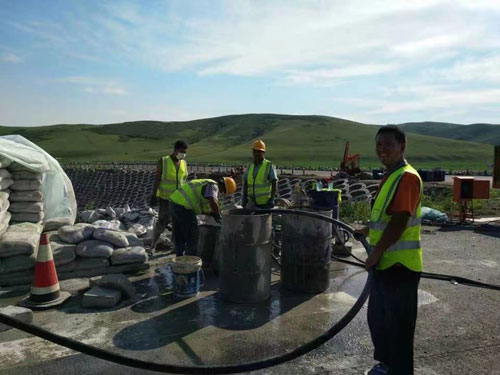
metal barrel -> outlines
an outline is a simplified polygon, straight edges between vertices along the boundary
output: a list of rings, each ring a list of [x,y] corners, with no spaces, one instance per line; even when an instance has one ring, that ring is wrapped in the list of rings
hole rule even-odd
[[[198,244],[197,255],[202,259],[204,268],[208,267],[212,264],[216,245],[218,236],[218,232],[220,232],[220,226],[203,224],[198,226]]]
[[[290,290],[309,293],[315,293],[325,291],[329,286],[329,268],[331,253],[332,225],[325,221],[308,217],[296,215],[283,215],[282,220],[281,276],[281,282],[283,287]],[[325,211],[306,208],[301,208],[301,210],[310,211],[330,217],[332,217],[332,211]]]
[[[254,303],[266,300],[270,295],[271,278],[272,228],[272,218],[270,214],[250,214],[250,210],[237,209],[225,211],[223,216],[221,234],[222,250],[220,255],[219,278],[221,292],[224,300],[239,303]]]

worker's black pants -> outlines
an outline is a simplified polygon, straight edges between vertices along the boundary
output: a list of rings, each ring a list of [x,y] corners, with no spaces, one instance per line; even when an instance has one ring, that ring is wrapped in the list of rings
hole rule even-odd
[[[414,341],[414,336],[417,314],[417,294],[421,273],[412,271],[399,264],[382,271],[374,270],[373,284],[370,295],[368,307],[368,322],[375,350],[374,359],[385,364],[389,367],[389,375],[414,375],[413,357]]]
[[[198,230],[196,214],[191,210],[189,210],[180,205],[171,202],[170,206],[172,217],[172,226],[174,241],[174,247],[177,256],[187,255],[197,255]]]

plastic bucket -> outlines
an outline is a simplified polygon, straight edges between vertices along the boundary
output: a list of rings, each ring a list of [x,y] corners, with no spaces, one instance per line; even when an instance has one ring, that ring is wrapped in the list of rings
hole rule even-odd
[[[173,258],[169,264],[173,273],[174,289],[174,295],[181,298],[188,298],[198,295],[201,284],[200,281],[200,277],[202,262],[202,258],[195,256],[181,256]]]

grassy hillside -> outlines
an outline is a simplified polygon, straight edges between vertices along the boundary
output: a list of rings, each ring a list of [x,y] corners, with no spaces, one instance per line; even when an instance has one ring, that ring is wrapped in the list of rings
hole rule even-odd
[[[405,132],[446,138],[450,139],[463,140],[484,143],[494,145],[500,145],[500,125],[486,124],[482,124],[460,125],[447,123],[431,122],[421,122],[419,123],[408,123],[397,125],[405,130]]]
[[[378,127],[325,116],[298,116],[267,114],[249,114],[228,116],[184,122],[164,122],[146,121],[104,125],[60,125],[37,127],[0,127],[0,135],[11,134],[20,134],[36,143],[54,156],[64,161],[121,161],[154,160],[170,151],[175,140],[182,138],[189,142],[189,161],[221,163],[240,163],[250,161],[250,146],[255,138],[263,138],[268,147],[268,158],[281,165],[320,166],[337,167],[343,155],[345,143],[349,139],[352,153],[362,153],[361,168],[371,168],[380,166],[374,154],[374,138]],[[492,147],[488,145],[417,134],[408,134],[407,159],[417,167],[425,168],[430,167],[484,169],[486,165],[492,163]]]

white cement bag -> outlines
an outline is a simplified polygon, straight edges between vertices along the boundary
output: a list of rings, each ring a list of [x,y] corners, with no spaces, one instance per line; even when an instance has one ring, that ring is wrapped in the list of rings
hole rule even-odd
[[[10,201],[8,200],[4,200],[0,199],[0,220],[1,222],[4,214],[4,213],[8,211],[10,205]]]
[[[109,229],[114,230],[124,230],[125,226],[118,220],[109,220],[111,221],[103,220],[98,220],[92,223],[92,224],[97,227]]]
[[[144,243],[143,243],[142,239],[140,239],[133,233],[128,232],[124,232],[125,237],[126,237],[129,242],[129,246],[132,247],[133,247],[137,246],[144,247]]]
[[[59,237],[64,241],[68,243],[76,244],[83,241],[90,239],[94,233],[95,227],[89,224],[79,223],[81,224],[62,226],[64,227],[59,228],[58,233]]]
[[[36,180],[16,180],[10,187],[11,190],[16,191],[31,191],[36,190],[41,191],[42,187],[42,183],[40,181]]]
[[[20,271],[28,270],[34,268],[36,264],[36,254],[30,255],[21,255],[4,258],[2,260],[2,267],[4,273]]]
[[[12,172],[12,178],[15,180],[37,180],[41,183],[43,179],[43,174],[29,171],[21,171],[15,172],[16,171]]]
[[[12,215],[11,220],[14,222],[19,223],[28,222],[33,223],[37,223],[42,221],[44,217],[44,212],[30,213],[13,213],[11,212]]]
[[[42,212],[44,208],[43,206],[43,202],[13,202],[10,206],[9,212],[14,213],[37,213]]]
[[[15,191],[11,193],[9,199],[13,202],[42,202],[44,198],[43,192],[36,190],[32,190],[34,191]]]
[[[57,230],[64,226],[68,225],[72,225],[72,218],[68,217],[58,217],[56,218],[52,218],[44,221],[44,230],[46,231]]]
[[[7,169],[1,168],[0,169],[0,180],[5,179],[14,179],[11,176],[11,174]]]
[[[50,236],[50,243],[53,254],[54,261],[56,266],[62,265],[70,263],[75,260],[76,256],[76,245],[66,243],[61,240],[57,234],[55,234]]]
[[[0,179],[0,191],[2,191],[6,190],[12,186],[14,182],[12,179]]]
[[[39,234],[41,234],[43,230],[43,226],[41,224],[33,223],[17,223],[19,224],[14,224],[9,226],[9,232],[35,232]]]
[[[147,228],[140,224],[136,223],[134,224],[128,228],[128,232],[133,233],[138,237],[143,235],[147,233]]]
[[[88,240],[79,243],[76,247],[76,254],[81,257],[88,258],[100,257],[109,258],[112,254],[114,249],[112,245],[107,242],[96,240]]]
[[[99,268],[108,267],[110,263],[108,259],[104,258],[100,257],[102,258],[77,258],[75,261],[75,266],[74,270],[76,271],[83,270],[91,270]]]
[[[0,239],[7,230],[9,228],[9,224],[11,217],[11,216],[10,212],[6,211],[2,216],[2,218],[0,221]]]
[[[14,162],[10,164],[8,169],[12,172],[25,171],[33,172],[31,170],[22,164]]]
[[[144,248],[142,247],[129,247],[125,248],[115,249],[111,257],[111,264],[116,265],[134,263],[144,263],[148,261],[148,257]]]
[[[120,248],[129,246],[129,243],[125,235],[121,232],[116,231],[104,228],[97,228],[93,234],[93,238],[99,240],[107,242],[112,244]]]
[[[33,231],[11,231],[10,227],[0,240],[0,257],[9,257],[19,255],[29,255],[36,254],[39,245],[40,233]]]
[[[0,156],[0,168],[6,168],[10,166],[11,162],[10,160]]]

